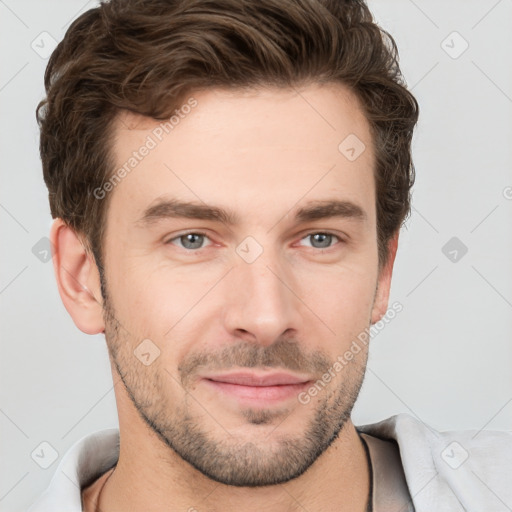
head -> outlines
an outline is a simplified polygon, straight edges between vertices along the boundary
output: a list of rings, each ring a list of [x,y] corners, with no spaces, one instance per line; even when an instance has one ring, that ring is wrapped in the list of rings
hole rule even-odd
[[[348,421],[365,374],[367,345],[338,371],[333,368],[361,332],[385,314],[399,229],[409,212],[414,170],[409,149],[419,108],[401,79],[394,40],[374,23],[363,1],[295,0],[221,0],[215,1],[113,0],[83,14],[72,25],[50,59],[45,77],[47,97],[38,107],[43,168],[54,224],[51,237],[57,249],[54,261],[62,300],[79,328],[88,333],[105,332],[110,358],[134,412],[175,454],[212,479],[232,485],[265,485],[286,481],[303,473],[331,445]],[[288,388],[294,397],[242,398],[214,379],[220,374],[243,370],[292,372],[300,384]],[[330,370],[328,385],[304,404],[296,397]]]

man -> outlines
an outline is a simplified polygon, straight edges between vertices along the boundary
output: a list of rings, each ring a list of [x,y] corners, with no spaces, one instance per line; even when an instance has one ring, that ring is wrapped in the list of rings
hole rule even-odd
[[[414,170],[409,148],[419,108],[402,81],[393,40],[375,24],[363,1],[293,0],[111,0],[77,18],[51,57],[45,77],[47,96],[38,109],[43,167],[54,222],[51,231],[58,288],[65,307],[79,329],[88,334],[105,333],[112,368],[120,429],[101,431],[80,440],[62,460],[49,488],[30,511],[78,510],[95,511],[413,511],[500,510],[512,506],[510,482],[511,433],[438,433],[405,413],[371,425],[354,427],[350,415],[363,381],[368,354],[368,329],[387,316],[390,285],[400,226],[409,212]]]

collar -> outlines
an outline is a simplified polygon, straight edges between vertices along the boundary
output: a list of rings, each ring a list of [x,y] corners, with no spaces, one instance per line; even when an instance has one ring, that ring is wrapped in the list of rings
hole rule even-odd
[[[414,508],[412,503],[412,499],[409,493],[401,460],[398,445],[394,440],[386,440],[358,431],[367,448],[371,463],[371,508],[369,505],[368,510],[372,512],[414,512]]]

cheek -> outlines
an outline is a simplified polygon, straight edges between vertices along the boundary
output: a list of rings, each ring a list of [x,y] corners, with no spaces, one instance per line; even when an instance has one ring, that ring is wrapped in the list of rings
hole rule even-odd
[[[195,290],[195,286],[185,286],[180,279],[175,278],[169,280],[155,272],[150,272],[146,274],[133,273],[123,282],[118,291],[119,302],[123,307],[118,311],[126,321],[148,336],[152,335],[156,338],[160,338],[184,317],[198,299],[199,290]]]
[[[301,298],[306,304],[329,328],[334,334],[338,343],[344,343],[356,336],[369,325],[375,293],[376,281],[376,274],[372,269],[338,268],[323,272],[319,271],[313,274],[302,275],[300,280],[302,293]]]
[[[223,297],[219,295],[221,287],[214,286],[226,272],[225,268],[211,268],[200,271],[192,266],[179,268],[174,268],[168,264],[149,264],[141,259],[134,259],[122,268],[118,267],[115,271],[126,276],[120,279],[116,276],[117,288],[111,292],[115,298],[116,312],[120,321],[134,338],[142,340],[148,338],[156,344],[161,353],[160,361],[171,369],[173,361],[179,361],[191,348],[198,349],[197,342],[205,335],[207,327],[212,330],[213,321],[219,317],[220,306],[223,302]]]

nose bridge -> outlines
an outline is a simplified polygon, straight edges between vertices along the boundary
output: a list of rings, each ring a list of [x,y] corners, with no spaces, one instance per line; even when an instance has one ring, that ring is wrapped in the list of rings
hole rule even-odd
[[[288,329],[296,329],[300,318],[299,303],[295,296],[287,286],[292,278],[291,274],[286,268],[278,251],[267,248],[260,250],[258,255],[254,252],[256,248],[250,240],[247,245],[241,244],[237,249],[238,255],[235,267],[230,274],[231,279],[228,285],[230,289],[226,317],[226,327],[238,336],[243,332],[245,337],[250,336],[255,341],[262,344],[271,344]]]

